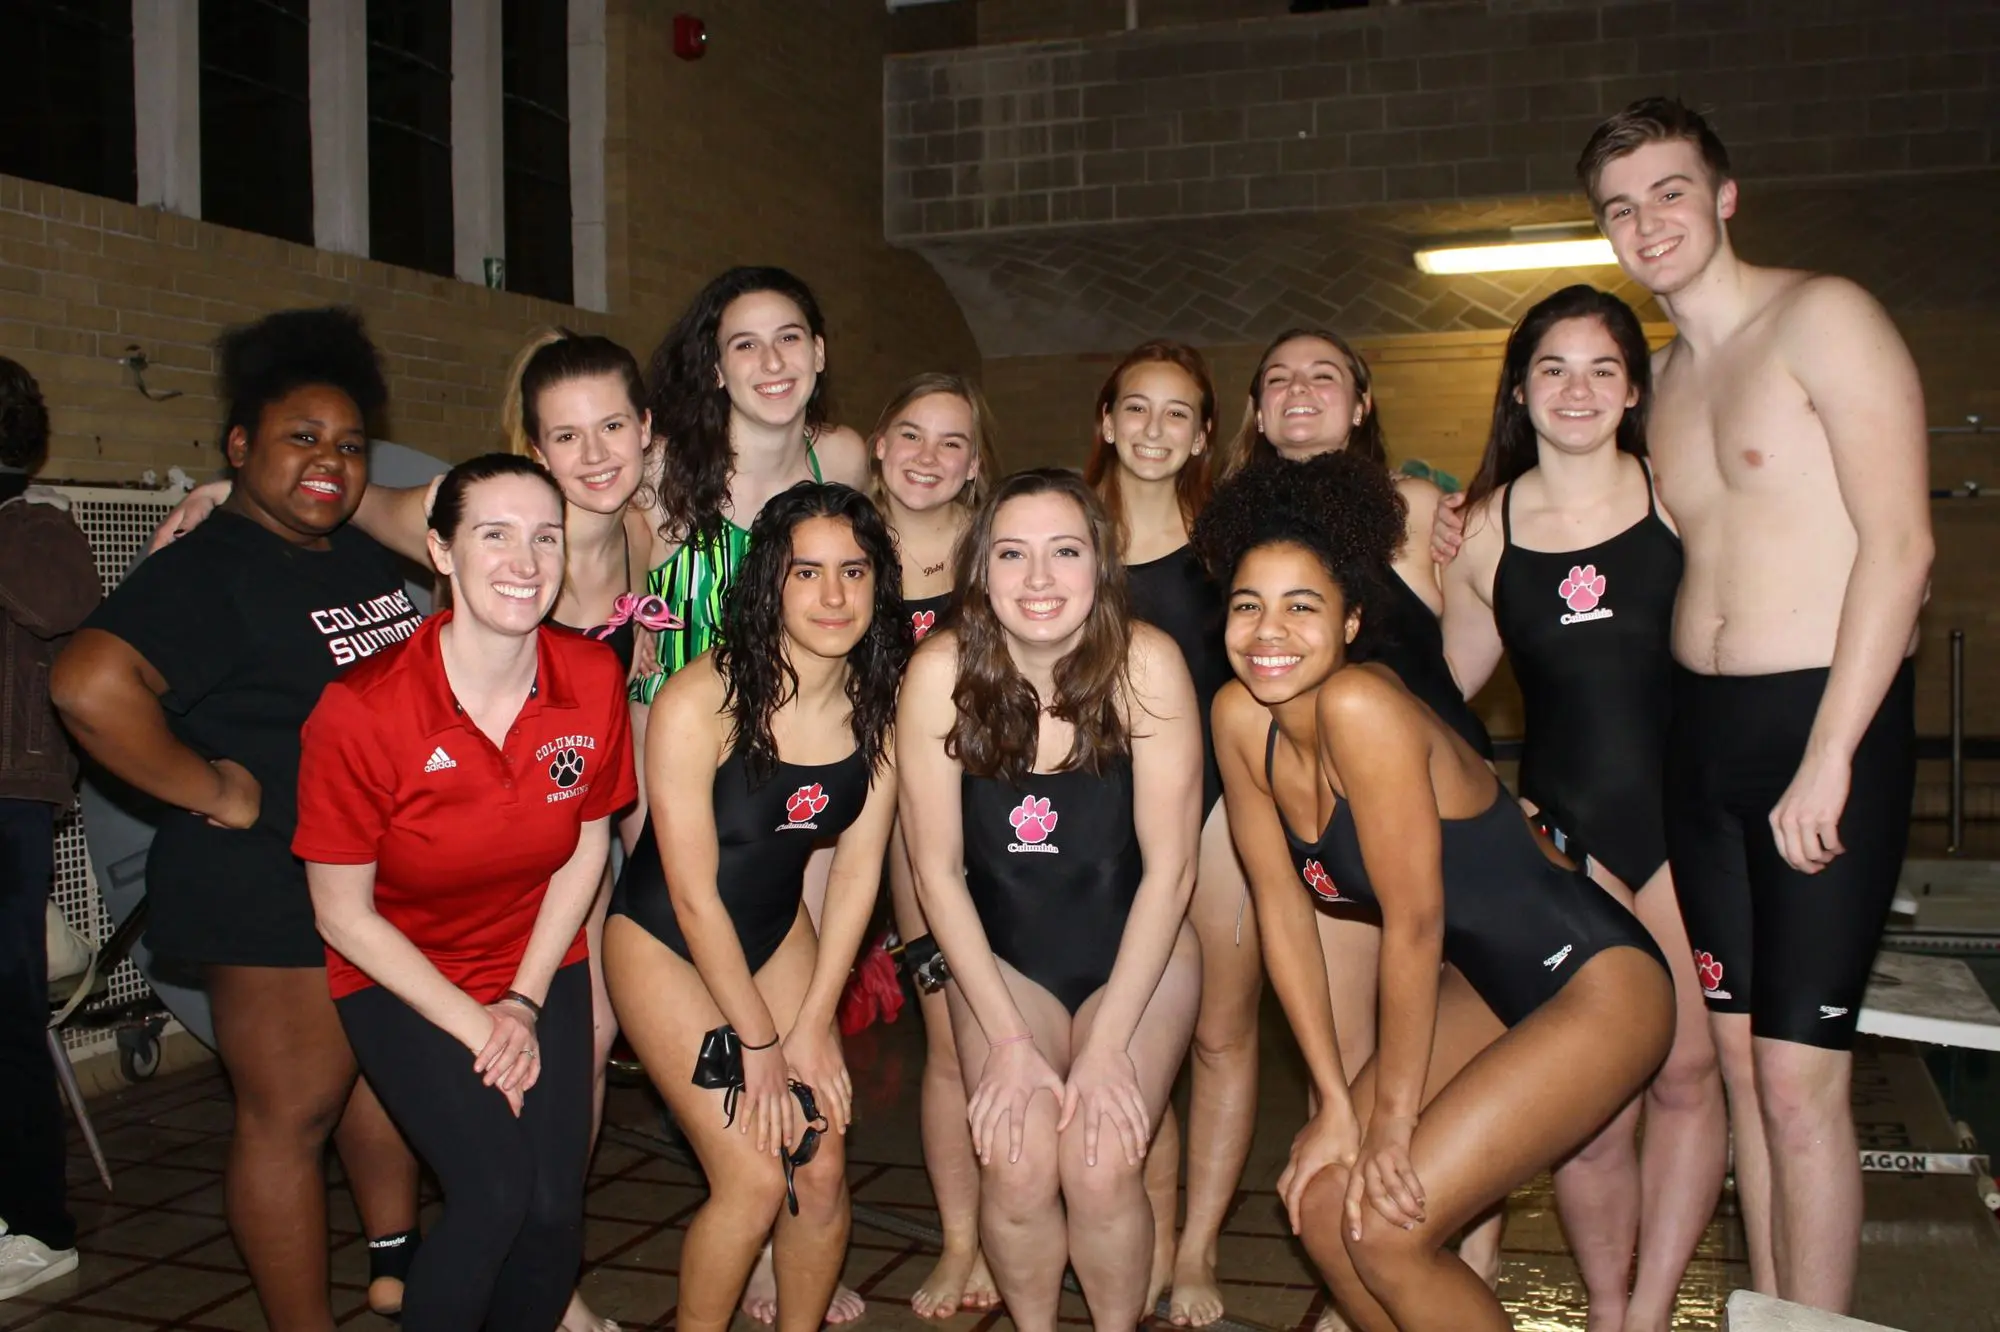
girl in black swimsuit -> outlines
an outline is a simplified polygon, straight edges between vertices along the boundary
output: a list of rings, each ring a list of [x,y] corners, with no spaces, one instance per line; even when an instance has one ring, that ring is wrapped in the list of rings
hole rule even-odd
[[[925,373],[908,380],[892,394],[870,437],[874,474],[873,497],[895,537],[901,561],[903,604],[917,642],[944,626],[951,598],[953,553],[998,466],[992,450],[991,412],[977,386],[955,374]],[[912,1309],[921,1317],[950,1317],[962,1309],[991,1310],[1000,1300],[978,1242],[979,1175],[966,1120],[966,1098],[944,993],[919,989],[919,1006],[927,1034],[920,1117],[925,1160],[943,1231],[942,1251],[933,1271],[911,1296]],[[897,934],[920,955],[932,942],[917,896],[900,824],[890,839],[888,874]]]
[[[1511,1325],[1492,1289],[1444,1247],[1459,1228],[1592,1135],[1641,1088],[1665,1056],[1675,1024],[1671,981],[1650,935],[1623,907],[1570,868],[1547,858],[1482,758],[1382,664],[1361,662],[1372,608],[1390,594],[1388,560],[1405,535],[1404,507],[1381,469],[1356,456],[1335,455],[1304,462],[1256,464],[1219,490],[1197,528],[1197,542],[1230,589],[1227,644],[1238,680],[1218,696],[1215,725],[1231,819],[1256,896],[1267,968],[1311,1071],[1319,1109],[1297,1138],[1279,1185],[1293,1226],[1331,1285],[1345,1317],[1363,1332],[1494,1329]],[[1377,913],[1382,922],[1379,1049],[1348,1086],[1323,959],[1309,929],[1317,901]]]
[[[1194,692],[1179,654],[1162,631],[1130,620],[1123,570],[1103,507],[1075,473],[1053,469],[1015,474],[983,504],[958,551],[956,622],[927,638],[912,661],[898,715],[902,809],[921,904],[953,973],[948,991],[980,1169],[981,1243],[1013,1322],[1025,1332],[1052,1332],[1065,1264],[1073,1265],[1098,1328],[1133,1328],[1145,1313],[1155,1224],[1143,1184],[1143,1158],[1196,1020],[1200,964],[1185,916],[1196,858],[1202,748]]]
[[[1225,453],[1220,474],[1224,480],[1252,461],[1280,458],[1297,461],[1331,452],[1350,451],[1388,471],[1387,447],[1367,362],[1335,332],[1315,329],[1292,329],[1278,335],[1267,347],[1249,384],[1247,416]],[[1425,544],[1441,493],[1432,481],[1396,474],[1393,481],[1408,509],[1406,536],[1391,565],[1397,577],[1385,586],[1367,651],[1398,675],[1408,689],[1484,757],[1491,758],[1491,740],[1450,674],[1437,621],[1444,603]],[[1334,990],[1342,1057],[1347,1067],[1359,1068],[1374,1050],[1376,969],[1380,931],[1354,913],[1337,909],[1316,918]],[[1460,1253],[1492,1283],[1498,1283],[1501,1218],[1497,1213],[1468,1232]]]
[[[1469,694],[1484,686],[1505,650],[1526,704],[1527,732],[1520,773],[1520,793],[1556,839],[1600,884],[1635,908],[1671,962],[1680,1009],[1673,1050],[1645,1098],[1644,1167],[1635,1145],[1639,1102],[1555,1173],[1557,1202],[1589,1294],[1592,1321],[1606,1326],[1665,1327],[1671,1322],[1681,1278],[1719,1195],[1726,1164],[1727,1131],[1722,1089],[1698,980],[1666,860],[1663,789],[1671,678],[1671,626],[1682,563],[1681,545],[1653,492],[1644,458],[1644,416],[1650,387],[1647,343],[1636,315],[1615,296],[1577,284],[1531,308],[1507,343],[1487,453],[1469,493],[1464,544],[1445,572],[1445,642],[1454,673]]]
[[[1233,677],[1222,642],[1223,600],[1187,536],[1208,495],[1216,427],[1212,384],[1200,353],[1175,342],[1150,342],[1131,351],[1107,379],[1098,396],[1098,433],[1084,476],[1099,491],[1119,533],[1135,617],[1165,630],[1177,644],[1193,679],[1204,737],[1202,827],[1196,884],[1189,915],[1202,947],[1201,1011],[1195,1031],[1189,1127],[1187,1221],[1177,1247],[1173,1242],[1179,1133],[1171,1111],[1164,1118],[1148,1185],[1156,1186],[1156,1221],[1162,1218],[1159,1280],[1171,1274],[1170,1322],[1178,1326],[1206,1326],[1225,1312],[1215,1272],[1218,1241],[1248,1154],[1257,1100],[1257,1015],[1261,976],[1255,921],[1221,801],[1221,782],[1209,738],[1209,708],[1217,691]]]
[[[622,1027],[701,1161],[711,1192],[691,1225],[681,1258],[680,1325],[695,1332],[727,1328],[767,1235],[775,1225],[776,1321],[787,1332],[819,1332],[833,1295],[850,1228],[841,1139],[851,1117],[852,1088],[834,1023],[836,1006],[871,913],[895,805],[895,772],[889,737],[897,680],[910,648],[892,543],[872,504],[845,486],[804,482],[767,502],[725,606],[720,644],[671,677],[653,702],[646,758],[654,854],[633,856],[605,933],[606,973]],[[726,1024],[741,1042],[741,1097],[693,1082],[704,1034]],[[837,838],[822,933],[817,935],[802,903],[806,858],[823,837]],[[805,1125],[787,1083],[805,1084],[828,1122],[815,1156],[804,1162]]]

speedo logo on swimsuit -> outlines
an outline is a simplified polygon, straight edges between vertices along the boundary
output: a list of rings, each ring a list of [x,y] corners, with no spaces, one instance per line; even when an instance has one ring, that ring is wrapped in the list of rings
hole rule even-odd
[[[1695,958],[1699,980],[1706,998],[1724,1000],[1732,998],[1730,992],[1721,988],[1724,971],[1723,964],[1707,951],[1696,951]]]
[[[1822,1004],[1819,1008],[1819,1015],[1822,1020],[1834,1019],[1846,1016],[1850,1010],[1846,1007],[1839,1007]]]
[[[1607,588],[1606,576],[1598,572],[1594,565],[1572,566],[1568,576],[1559,584],[1558,593],[1570,611],[1561,616],[1559,622],[1564,626],[1614,617],[1613,609],[1599,605]]]
[[[823,793],[822,784],[813,783],[799,787],[786,801],[787,823],[778,826],[776,831],[805,830],[815,830],[817,825],[813,820],[828,804],[829,798]]]
[[[1331,903],[1342,903],[1350,901],[1342,896],[1322,864],[1316,859],[1307,859],[1301,871],[1301,877],[1307,888],[1319,899]]]
[[[1047,839],[1056,827],[1059,814],[1051,809],[1049,799],[1026,795],[1020,805],[1009,811],[1009,823],[1020,840],[1009,843],[1007,850],[1013,853],[1038,853],[1059,854],[1058,847],[1047,843]]]
[[[1559,968],[1568,958],[1573,951],[1573,946],[1566,944],[1551,956],[1543,960],[1543,965],[1553,972]]]

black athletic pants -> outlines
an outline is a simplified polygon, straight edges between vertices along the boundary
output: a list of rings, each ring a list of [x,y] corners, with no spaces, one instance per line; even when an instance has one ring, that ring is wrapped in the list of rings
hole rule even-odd
[[[583,1249],[583,1198],[593,1097],[591,999],[587,962],[558,971],[537,1022],[543,1069],[516,1119],[501,1092],[485,1086],[473,1069],[473,1053],[383,988],[373,987],[337,1000],[338,1013],[366,1078],[413,1148],[438,1177],[444,1194],[442,1215],[424,1236],[407,1281],[400,1326],[410,1332],[549,1332],[558,1326],[578,1276]]]
[[[55,807],[43,801],[0,799],[0,1218],[11,1232],[32,1236],[56,1251],[75,1247],[75,1226],[65,1206],[65,1130],[55,1071],[47,1044],[46,1027],[50,1016],[45,914],[54,878],[53,829]]]

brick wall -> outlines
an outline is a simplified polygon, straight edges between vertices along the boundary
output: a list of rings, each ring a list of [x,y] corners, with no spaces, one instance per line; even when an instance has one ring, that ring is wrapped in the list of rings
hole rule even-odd
[[[0,353],[22,362],[43,381],[55,432],[48,477],[121,481],[177,465],[203,475],[218,465],[210,344],[222,327],[286,306],[343,302],[360,306],[385,354],[391,379],[390,437],[451,458],[492,446],[502,377],[524,333],[549,321],[613,335],[644,357],[699,284],[730,263],[789,265],[816,287],[830,322],[829,357],[841,419],[868,425],[893,380],[918,368],[977,369],[978,351],[948,291],[918,256],[892,249],[881,237],[880,66],[888,26],[884,8],[818,0],[736,0],[713,20],[707,58],[683,63],[670,55],[670,10],[638,0],[613,0],[609,17],[607,193],[612,314],[600,315],[15,179],[0,177]],[[182,395],[159,403],[142,398],[117,360],[135,342],[149,358],[148,388]]]
[[[1126,0],[976,0],[978,41],[981,45],[1094,36],[1126,31],[1128,15]],[[1289,11],[1289,0],[1138,0],[1134,6],[1139,29],[1286,15]]]
[[[1572,189],[1576,151],[1599,118],[1638,96],[1667,91],[1711,108],[1743,174],[1764,179],[1853,177],[2000,165],[1993,55],[2000,50],[2000,12],[1984,0],[1911,0],[1893,5],[1801,0],[1782,5],[1733,0],[1477,0],[1221,23],[893,58],[886,72],[889,174],[884,199],[889,234],[910,239],[1077,223],[1216,216]]]

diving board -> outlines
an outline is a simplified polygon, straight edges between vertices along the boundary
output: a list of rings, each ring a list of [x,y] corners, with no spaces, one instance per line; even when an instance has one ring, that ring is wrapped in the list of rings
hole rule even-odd
[[[1895,1332],[1885,1325],[1863,1321],[1797,1304],[1773,1297],[1739,1289],[1731,1293],[1726,1304],[1723,1325],[1727,1332]]]
[[[2000,1051],[2000,1009],[1964,962],[1958,958],[1883,951],[1876,956],[1857,1030],[1869,1034],[1961,1048]]]

